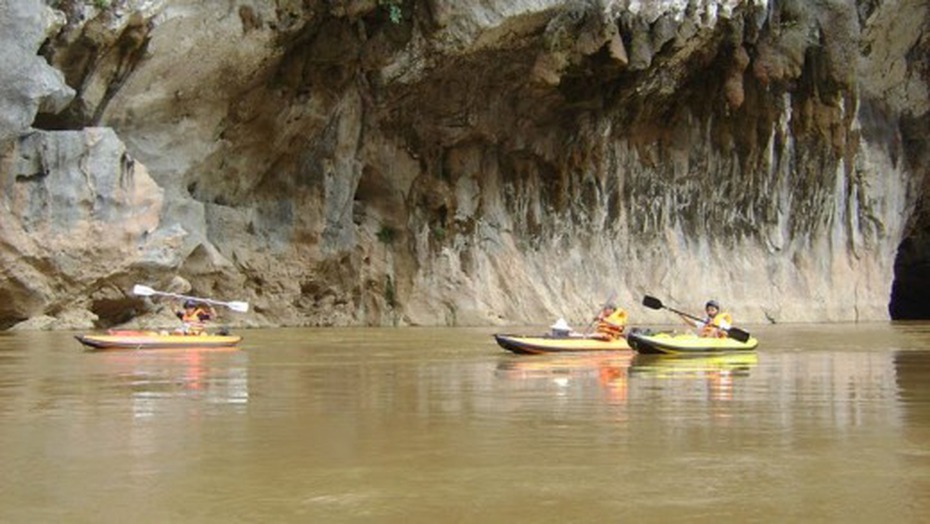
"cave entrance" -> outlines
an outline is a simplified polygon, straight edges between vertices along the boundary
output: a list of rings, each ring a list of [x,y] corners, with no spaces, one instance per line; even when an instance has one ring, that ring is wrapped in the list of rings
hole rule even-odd
[[[897,252],[894,265],[894,277],[889,308],[889,314],[893,320],[921,320],[930,319],[930,229],[920,228],[902,241]]]

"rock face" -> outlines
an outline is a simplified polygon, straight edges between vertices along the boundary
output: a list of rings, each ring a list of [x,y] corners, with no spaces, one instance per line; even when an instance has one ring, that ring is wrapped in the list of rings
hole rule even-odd
[[[133,285],[126,275],[130,268],[162,267],[178,256],[182,242],[173,240],[170,229],[158,230],[163,204],[162,191],[148,175],[143,166],[130,158],[112,130],[107,128],[87,128],[81,131],[35,132],[18,139],[9,156],[14,160],[3,168],[12,175],[4,179],[0,217],[0,233],[3,239],[2,257],[4,274],[3,302],[0,306],[4,319],[24,319],[39,314],[58,316],[76,309],[119,320],[129,320],[136,301],[126,301],[122,289]],[[93,315],[78,315],[92,324]]]
[[[151,302],[128,294],[135,282],[166,290],[173,281],[190,282],[190,294],[252,303],[252,313],[226,315],[231,325],[463,325],[544,322],[560,316],[584,323],[608,296],[627,308],[634,323],[673,320],[637,305],[644,292],[695,313],[713,295],[742,322],[877,320],[919,311],[920,265],[930,257],[926,200],[930,11],[925,2],[605,0],[597,1],[442,0],[246,1],[214,5],[192,0],[0,1],[0,14],[20,13],[0,32],[2,64],[33,64],[0,72],[0,173],[2,180],[0,327],[36,318],[31,325],[57,327],[142,323],[159,315]]]
[[[39,108],[51,112],[61,111],[73,97],[74,91],[65,84],[61,73],[36,56],[36,51],[49,34],[57,31],[64,18],[60,13],[44,7],[38,2],[29,1],[23,2],[4,0],[0,5],[0,41],[3,45],[3,50],[0,54],[0,143],[5,143],[29,129]]]

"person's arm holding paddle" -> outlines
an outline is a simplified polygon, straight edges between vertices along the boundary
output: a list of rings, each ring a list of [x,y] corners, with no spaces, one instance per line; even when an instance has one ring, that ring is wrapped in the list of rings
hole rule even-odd
[[[696,330],[699,335],[709,328],[713,326],[714,319],[718,311],[719,307],[715,301],[711,300],[705,306],[705,315],[703,318],[699,318],[680,312],[675,313],[690,327]]]
[[[729,313],[721,311],[719,303],[715,300],[709,300],[705,305],[705,312],[707,316],[700,330],[700,336],[705,337],[715,337],[720,338],[727,337],[729,331],[732,326],[732,317]]]
[[[691,328],[700,330],[704,326],[704,322],[699,321],[687,316],[682,313],[677,313],[683,322]]]

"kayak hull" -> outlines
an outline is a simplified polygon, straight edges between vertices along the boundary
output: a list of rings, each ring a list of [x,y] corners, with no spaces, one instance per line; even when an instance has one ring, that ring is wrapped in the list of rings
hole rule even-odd
[[[76,339],[87,348],[94,349],[188,349],[207,348],[233,348],[242,340],[242,336],[226,335],[165,335],[154,332],[131,332],[125,331],[102,334],[76,335]]]
[[[562,353],[607,351],[628,351],[630,347],[625,339],[606,340],[594,337],[578,336],[556,337],[543,335],[537,336],[502,334],[494,334],[495,340],[502,348],[517,354],[539,354]]]
[[[693,334],[655,333],[634,330],[627,335],[628,343],[633,350],[641,354],[694,354],[754,351],[758,345],[758,340],[751,336],[746,342],[741,342],[732,338],[721,338],[699,337]]]

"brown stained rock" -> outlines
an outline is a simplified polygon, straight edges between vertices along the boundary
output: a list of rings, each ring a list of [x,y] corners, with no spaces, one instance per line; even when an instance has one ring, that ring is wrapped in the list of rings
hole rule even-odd
[[[733,51],[732,64],[728,71],[724,87],[725,96],[730,109],[737,109],[741,107],[745,99],[745,95],[743,87],[743,75],[750,61],[749,55],[744,47],[740,46]]]
[[[251,31],[256,30],[261,28],[263,24],[261,17],[252,6],[246,5],[241,5],[238,10],[240,18],[242,22],[243,33],[248,33]]]
[[[863,18],[843,2],[713,3],[643,3],[635,13],[625,2],[402,2],[397,23],[374,1],[294,2],[205,8],[195,3],[105,35],[99,23],[77,24],[47,45],[47,56],[65,67],[83,94],[71,113],[44,121],[50,127],[80,126],[93,119],[116,129],[137,162],[146,165],[164,200],[155,230],[107,235],[98,256],[86,250],[69,263],[22,242],[27,225],[46,245],[57,245],[52,224],[86,240],[111,227],[110,221],[47,219],[37,192],[5,191],[20,213],[0,230],[0,239],[19,247],[4,253],[12,265],[0,294],[0,316],[10,321],[81,307],[105,320],[138,304],[123,303],[118,291],[140,276],[162,284],[179,275],[196,290],[252,301],[255,311],[239,322],[275,325],[377,325],[524,321],[583,312],[608,281],[620,288],[620,299],[633,304],[640,289],[658,286],[697,304],[704,294],[726,295],[744,319],[809,320],[813,303],[819,319],[883,318],[892,271],[888,256],[903,233],[902,210],[910,208],[904,187],[927,146],[919,124],[926,107],[926,69],[921,67],[919,5],[901,4],[901,15],[882,5]],[[881,118],[861,117],[862,89],[870,100],[889,100]],[[12,188],[44,180],[35,168]],[[62,190],[78,196],[76,177]],[[869,48],[856,47],[861,26]],[[91,205],[75,196],[82,214]],[[96,299],[79,303],[92,287]]]

